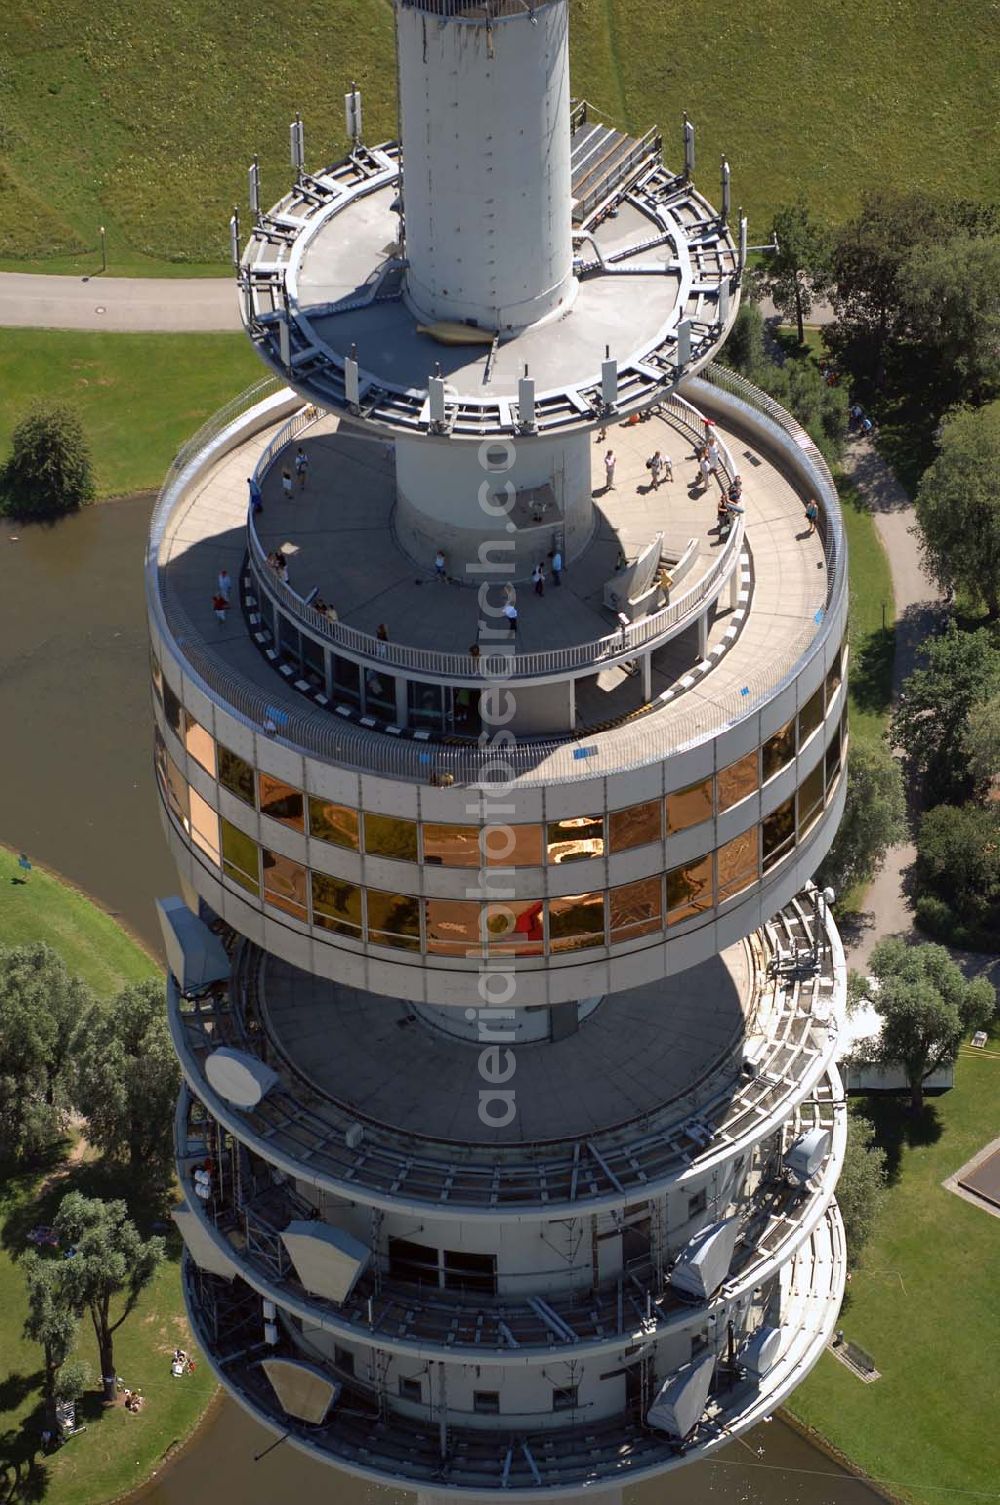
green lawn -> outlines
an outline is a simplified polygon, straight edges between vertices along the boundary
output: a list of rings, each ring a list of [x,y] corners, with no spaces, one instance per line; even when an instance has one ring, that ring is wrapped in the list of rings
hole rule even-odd
[[[168,1242],[170,1258],[116,1338],[116,1362],[125,1384],[142,1389],[148,1404],[138,1416],[117,1407],[105,1412],[96,1393],[84,1396],[79,1412],[88,1429],[46,1459],[39,1456],[40,1351],[21,1337],[24,1315],[23,1280],[13,1260],[26,1246],[25,1233],[37,1223],[50,1221],[61,1194],[75,1186],[91,1194],[122,1195],[126,1191],[86,1154],[79,1158],[67,1144],[56,1150],[49,1170],[0,1180],[0,1498],[8,1505],[44,1499],[46,1505],[102,1505],[149,1476],[166,1454],[190,1432],[213,1394],[214,1384],[207,1366],[199,1364],[194,1375],[173,1380],[169,1362],[174,1345],[193,1349],[180,1295],[179,1264],[180,1240],[172,1229]],[[24,883],[14,855],[0,848],[0,946],[38,940],[49,942],[101,997],[111,997],[124,985],[158,971],[146,953],[113,920],[78,892],[36,867]],[[89,1320],[80,1324],[78,1351],[98,1375],[96,1341]],[[139,1206],[135,1213],[146,1227],[155,1213]]]
[[[290,181],[287,124],[298,109],[307,125],[307,160],[317,167],[344,152],[342,94],[353,77],[363,90],[367,139],[374,141],[396,133],[390,0],[280,0],[234,13],[201,0],[137,7],[128,0],[11,0],[0,23],[4,107],[0,131],[0,257],[8,267],[32,265],[60,271],[96,270],[99,224],[107,227],[109,270],[141,274],[225,269],[230,208],[246,196],[246,168],[254,151],[261,153],[265,200],[275,200]],[[764,238],[775,206],[804,190],[819,213],[834,220],[853,209],[863,188],[887,182],[959,196],[994,197],[1000,185],[991,129],[998,114],[997,13],[971,5],[936,8],[921,0],[824,0],[805,11],[793,0],[773,0],[765,7],[734,7],[719,0],[571,0],[573,89],[636,133],[658,123],[667,135],[669,160],[678,160],[681,111],[687,109],[698,128],[698,179],[714,197],[720,151],[730,154],[735,202],[749,209],[755,238]]]
[[[59,953],[72,973],[80,976],[99,997],[110,998],[127,985],[155,974],[159,970],[149,956],[113,919],[78,891],[35,865],[27,876],[18,868],[17,855],[0,846],[0,947],[41,941],[49,944]]]
[[[106,497],[159,486],[176,450],[218,408],[265,373],[247,338],[240,334],[128,334],[6,329],[0,332],[0,457],[7,453],[11,428],[34,399],[66,401],[79,412],[91,444],[99,494]]]
[[[827,1353],[793,1398],[789,1409],[874,1478],[893,1482],[893,1494],[926,1505],[964,1496],[993,1500],[1000,1475],[1000,1433],[996,1425],[997,1366],[1000,1347],[997,1313],[1000,1308],[1000,1221],[944,1190],[941,1183],[1000,1132],[1000,1042],[995,1036],[988,1055],[965,1048],[957,1066],[955,1089],[933,1100],[922,1121],[911,1124],[903,1100],[871,1101],[863,1108],[876,1124],[896,1171],[886,1206],[851,1285],[841,1324],[846,1336],[872,1355],[883,1378],[866,1386]]]

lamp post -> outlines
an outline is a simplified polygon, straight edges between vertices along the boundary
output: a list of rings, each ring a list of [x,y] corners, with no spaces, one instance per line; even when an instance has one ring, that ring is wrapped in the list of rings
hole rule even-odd
[[[101,272],[105,274],[107,267],[106,244],[106,227],[102,224],[99,228],[102,261]]]

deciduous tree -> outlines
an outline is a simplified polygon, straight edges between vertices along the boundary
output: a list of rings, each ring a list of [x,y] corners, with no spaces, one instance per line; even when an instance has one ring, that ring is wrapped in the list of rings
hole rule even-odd
[[[859,742],[851,747],[847,769],[847,789],[845,810],[831,850],[821,867],[818,881],[821,887],[832,886],[838,896],[852,886],[871,882],[881,866],[888,848],[903,840],[906,831],[904,790],[899,762],[883,743]]]
[[[911,946],[895,938],[881,941],[871,953],[868,970],[877,983],[871,999],[883,1022],[876,1055],[884,1065],[901,1064],[910,1088],[912,1112],[922,1111],[924,1081],[937,1070],[954,1063],[963,1037],[990,1022],[996,1010],[996,992],[985,977],[968,982],[943,946],[930,944]]]
[[[0,475],[0,495],[4,511],[11,515],[30,520],[56,517],[79,508],[93,498],[95,491],[89,447],[79,417],[66,406],[37,404],[19,421],[13,432],[11,453]]]
[[[966,730],[972,709],[1000,692],[1000,651],[989,628],[963,633],[952,623],[944,633],[925,641],[921,662],[904,681],[900,701],[892,720],[891,741],[903,751],[927,805],[946,802],[961,804],[971,791],[972,779],[965,747]]]
[[[993,949],[1000,929],[1000,813],[996,806],[967,805],[960,807],[941,805],[923,815],[918,834],[916,871],[918,920],[931,933],[965,947]]]
[[[813,299],[824,295],[829,288],[832,241],[829,231],[814,220],[804,198],[778,209],[775,216],[772,233],[778,249],[768,257],[758,275],[760,286],[786,320],[795,320],[800,345],[805,339],[804,322],[811,312]]]
[[[150,980],[125,989],[109,1008],[94,1006],[88,1017],[78,1058],[76,1105],[88,1121],[88,1138],[108,1156],[126,1161],[135,1174],[161,1175],[171,1160],[174,1107],[181,1079],[166,1020],[163,982]]]
[[[960,589],[974,599],[985,601],[991,620],[1000,619],[1000,400],[980,409],[960,409],[949,416],[941,426],[939,455],[924,473],[914,501],[925,563],[938,582],[946,589]]]
[[[84,984],[70,974],[59,956],[47,945],[34,944],[0,950],[0,1154],[17,1162],[37,1154],[59,1132],[61,1108],[68,1103],[73,1059],[83,1016],[93,1000]]]
[[[910,339],[921,348],[921,357],[935,361],[942,390],[950,395],[950,402],[983,403],[1000,394],[1000,234],[986,235],[963,232],[937,243],[913,249],[901,268],[899,282],[902,315]]]
[[[78,1319],[69,1300],[63,1275],[65,1262],[44,1258],[30,1248],[21,1257],[19,1262],[27,1287],[28,1311],[24,1324],[24,1338],[40,1345],[43,1352],[43,1393],[47,1422],[51,1430],[55,1430],[55,1407],[58,1375],[73,1347],[77,1331]]]
[[[90,1313],[97,1342],[105,1400],[110,1403],[116,1396],[114,1337],[157,1272],[164,1257],[164,1240],[158,1236],[143,1241],[122,1200],[105,1201],[73,1192],[63,1197],[53,1224],[62,1246],[75,1252],[63,1265],[66,1299],[76,1314]]]
[[[837,1200],[845,1227],[849,1264],[856,1264],[864,1245],[870,1238],[881,1207],[886,1179],[886,1152],[874,1143],[875,1133],[872,1123],[860,1114],[852,1112],[848,1116],[848,1134],[844,1163],[836,1189]]]

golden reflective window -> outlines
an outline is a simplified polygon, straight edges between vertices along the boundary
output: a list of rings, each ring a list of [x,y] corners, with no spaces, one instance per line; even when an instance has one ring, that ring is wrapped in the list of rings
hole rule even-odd
[[[549,945],[552,953],[569,951],[604,945],[605,939],[605,897],[603,892],[553,898],[549,903]]]
[[[669,924],[674,924],[713,907],[712,858],[708,856],[668,872],[666,878],[667,919]]]
[[[798,815],[797,820],[799,836],[803,835],[817,819],[823,808],[825,790],[824,761],[822,758],[798,788]]]
[[[486,929],[490,951],[498,951],[513,955],[538,956],[543,954],[544,930],[543,925],[544,905],[541,899],[522,901],[515,900],[487,905]]]
[[[720,771],[717,776],[718,806],[720,813],[732,807],[758,789],[758,751],[755,749],[743,757]]]
[[[424,861],[429,864],[451,867],[479,868],[483,860],[479,844],[479,827],[425,822],[422,827]]]
[[[313,870],[311,876],[313,919],[315,925],[330,931],[360,939],[362,930],[362,904],[361,889],[355,885]]]
[[[539,825],[506,825],[499,821],[484,827],[481,839],[487,867],[541,867],[543,863],[543,828]]]
[[[590,816],[572,816],[547,824],[547,858],[549,863],[556,864],[593,857],[603,856],[605,847],[603,815]]]
[[[164,741],[157,728],[155,734],[155,759],[158,776],[168,807],[181,823],[187,828],[189,824],[190,811],[189,796],[187,781],[176,766],[168,752]]]
[[[258,771],[259,806],[261,814],[267,815],[294,830],[304,832],[304,797],[302,791],[271,775]]]
[[[612,944],[659,932],[663,926],[663,909],[662,878],[658,875],[613,888],[609,892],[610,920],[610,938]]]
[[[838,648],[836,655],[827,673],[826,680],[826,703],[828,708],[841,683],[842,675],[842,648]]]
[[[822,684],[806,703],[799,713],[798,719],[799,727],[799,749],[803,748],[806,741],[820,725],[823,721],[824,709],[823,688]]]
[[[309,833],[312,837],[340,847],[355,851],[359,851],[359,813],[356,809],[310,796],[308,801],[309,811]]]
[[[785,801],[773,812],[764,818],[762,825],[763,866],[765,873],[793,848],[795,840],[795,801],[793,797]]]
[[[840,738],[838,733],[828,747],[825,754],[825,776],[826,788],[828,795],[836,780],[841,768]]]
[[[609,851],[614,853],[631,849],[660,840],[662,836],[662,800],[655,799],[609,813]]]
[[[717,853],[717,877],[718,899],[720,903],[734,896],[759,880],[760,874],[759,841],[759,828],[755,827],[721,846]]]
[[[190,828],[193,841],[217,866],[220,862],[219,816],[194,788],[189,788],[190,812]]]
[[[374,944],[395,946],[403,949],[420,950],[420,927],[419,904],[417,897],[381,891],[376,889],[367,889],[367,900],[368,940]]]
[[[668,834],[692,827],[711,817],[713,813],[713,780],[708,778],[669,794],[666,798],[667,824]]]
[[[365,812],[364,823],[364,833],[365,851],[372,854],[413,862],[417,862],[417,822],[393,816]]]
[[[304,922],[308,921],[307,898],[307,870],[303,865],[275,852],[262,848],[262,863],[265,902]]]
[[[214,778],[216,777],[216,760],[215,741],[211,734],[204,729],[190,713],[184,710],[184,741],[187,752],[197,761],[204,770]]]
[[[220,784],[251,807],[255,807],[255,789],[254,770],[248,762],[222,744],[218,744],[218,777]]]
[[[161,666],[156,654],[151,650],[150,656],[152,681],[155,693],[162,705],[163,695],[163,679]]]
[[[222,817],[221,822],[223,869],[225,874],[257,897],[260,893],[257,844],[245,833]]]
[[[764,742],[762,749],[762,782],[766,783],[795,757],[795,717]]]
[[[483,939],[481,931],[481,907],[477,902],[437,899],[424,900],[427,952],[433,954],[458,955],[480,955],[483,949]]]

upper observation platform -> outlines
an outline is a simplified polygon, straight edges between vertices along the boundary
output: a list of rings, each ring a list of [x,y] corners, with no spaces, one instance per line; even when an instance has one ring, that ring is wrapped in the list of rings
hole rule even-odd
[[[436,317],[408,295],[409,247],[401,238],[400,153],[394,144],[359,150],[339,165],[303,177],[253,228],[239,266],[244,324],[265,361],[310,402],[363,419],[368,426],[402,434],[440,433],[477,441],[494,435],[564,433],[645,408],[703,365],[723,341],[737,310],[742,254],[727,225],[689,180],[650,156],[649,142],[621,141],[580,119],[575,134],[575,181],[582,197],[565,202],[566,234],[572,241],[572,282],[559,306],[539,320],[519,327]],[[502,255],[513,261],[532,260],[531,242],[506,244]],[[590,211],[571,229],[574,203]],[[443,384],[435,393],[429,380],[436,376]]]

